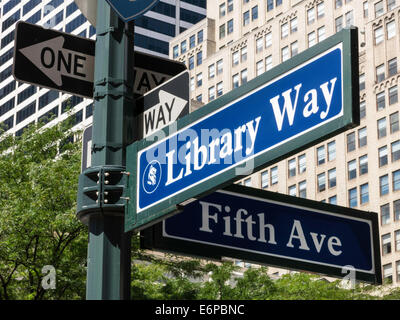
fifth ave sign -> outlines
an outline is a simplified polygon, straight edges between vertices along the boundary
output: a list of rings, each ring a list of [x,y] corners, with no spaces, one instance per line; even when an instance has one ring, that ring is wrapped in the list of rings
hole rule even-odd
[[[134,180],[130,185],[130,197],[137,200],[129,202],[127,214],[128,229],[155,222],[158,218],[177,210],[179,205],[192,198],[200,196],[233,182],[241,176],[250,174],[287,155],[298,151],[358,124],[359,120],[359,110],[357,36],[357,29],[346,29],[296,56],[290,60],[267,72],[178,121],[177,131],[155,142],[143,140],[127,147],[127,168]]]
[[[356,279],[373,283],[381,283],[381,270],[379,238],[377,213],[357,210],[254,188],[234,184],[224,189],[216,191],[185,206],[183,212],[166,219],[160,223],[141,232],[141,248],[198,256],[208,259],[219,259],[229,257],[292,269],[315,272],[343,278],[347,271],[352,271]]]

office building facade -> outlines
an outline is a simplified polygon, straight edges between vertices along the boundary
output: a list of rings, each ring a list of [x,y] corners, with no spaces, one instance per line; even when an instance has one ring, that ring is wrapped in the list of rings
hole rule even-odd
[[[238,181],[243,184],[268,190],[378,213],[380,230],[380,246],[382,262],[382,274],[385,280],[400,285],[400,139],[398,85],[399,80],[398,57],[400,42],[399,30],[400,0],[219,0],[207,2],[207,17],[172,40],[170,44],[170,58],[185,62],[190,72],[190,88],[193,110],[234,89],[348,26],[358,26],[359,44],[360,125],[257,172]],[[282,272],[272,267],[272,272]]]
[[[61,121],[67,117],[67,108],[72,107],[74,120],[80,129],[92,124],[93,100],[80,97],[19,82],[13,78],[12,71],[15,28],[16,22],[20,20],[87,38],[95,39],[96,30],[86,19],[73,0],[2,0],[0,4],[1,29],[0,38],[0,122],[8,133],[20,135],[28,125],[38,121],[48,121],[52,116],[56,117],[54,121]],[[162,0],[143,16],[135,21],[135,50],[150,54],[168,58],[169,40],[204,18],[206,13],[206,0]]]

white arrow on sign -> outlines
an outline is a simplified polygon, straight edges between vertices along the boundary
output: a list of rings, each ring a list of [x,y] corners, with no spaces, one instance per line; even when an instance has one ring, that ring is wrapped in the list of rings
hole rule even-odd
[[[188,102],[181,98],[171,94],[163,90],[159,90],[159,103],[145,111],[140,115],[140,122],[143,127],[143,137],[149,136],[156,131],[161,129],[172,123],[174,121],[176,121]]]
[[[65,76],[89,82],[93,82],[94,72],[94,56],[82,54],[82,53],[63,48],[63,45],[65,40],[63,36],[60,36],[55,38],[20,49],[20,52],[50,79],[58,86],[62,86],[62,76]]]

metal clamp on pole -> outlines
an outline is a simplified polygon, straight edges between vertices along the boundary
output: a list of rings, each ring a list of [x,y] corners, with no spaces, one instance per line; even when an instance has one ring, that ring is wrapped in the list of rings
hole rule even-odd
[[[82,173],[79,178],[77,209],[77,216],[83,223],[88,224],[89,218],[91,215],[102,214],[105,212],[109,215],[122,215],[124,212],[124,207],[128,198],[124,197],[128,180],[128,176],[125,171],[125,167],[119,166],[99,166],[89,168]]]

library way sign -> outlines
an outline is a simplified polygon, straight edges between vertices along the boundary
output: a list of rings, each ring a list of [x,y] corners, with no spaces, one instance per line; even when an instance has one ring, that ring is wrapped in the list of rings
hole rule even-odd
[[[305,51],[194,112],[179,120],[175,126],[171,126],[127,147],[127,170],[132,173],[129,180],[128,193],[129,201],[126,209],[125,230],[138,230],[179,211],[180,207],[192,199],[200,197],[217,189],[226,186],[239,179],[241,175],[247,175],[298,151],[354,126],[359,124],[358,58],[357,29],[346,29]]]

